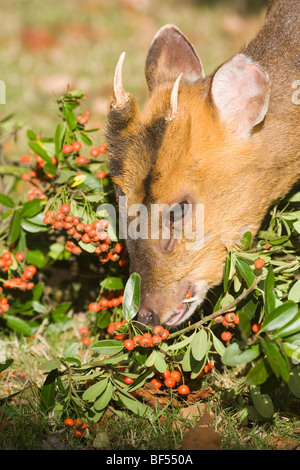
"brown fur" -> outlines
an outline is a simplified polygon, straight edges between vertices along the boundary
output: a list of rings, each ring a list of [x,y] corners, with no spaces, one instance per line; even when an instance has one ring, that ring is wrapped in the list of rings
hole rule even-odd
[[[194,49],[190,46],[190,55],[180,64],[172,67],[172,59],[164,45],[164,35],[170,34],[167,28],[159,37],[160,45],[151,48],[147,59],[146,74],[151,94],[143,112],[139,112],[136,100],[132,97],[118,109],[111,108],[108,117],[107,137],[110,155],[111,172],[119,194],[124,193],[128,199],[128,204],[143,203],[147,205],[178,202],[188,196],[196,203],[205,204],[205,245],[198,252],[186,250],[185,240],[177,240],[172,252],[165,252],[161,240],[127,240],[132,270],[141,274],[142,282],[142,300],[141,313],[146,312],[146,323],[156,322],[149,319],[149,312],[155,312],[159,322],[167,321],[191,285],[202,285],[200,294],[196,288],[199,303],[203,300],[206,290],[222,280],[224,262],[228,249],[239,240],[246,230],[256,233],[270,205],[286,194],[299,178],[300,172],[300,106],[292,103],[292,82],[300,77],[299,40],[300,20],[300,1],[274,0],[270,6],[265,25],[254,40],[242,52],[260,66],[269,75],[271,91],[268,109],[264,121],[254,127],[249,138],[243,139],[236,136],[233,123],[222,121],[210,95],[214,74],[206,78],[195,79]],[[182,71],[189,69],[190,65],[192,70],[187,72],[187,79],[182,81],[179,91],[179,115],[170,123],[165,120],[169,107],[171,90],[182,65]],[[176,38],[178,44],[186,45],[177,31]],[[196,73],[201,74],[201,63]]]

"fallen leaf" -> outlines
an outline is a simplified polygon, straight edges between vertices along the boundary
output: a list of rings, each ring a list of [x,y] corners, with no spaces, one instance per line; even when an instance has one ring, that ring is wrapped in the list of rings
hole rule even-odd
[[[204,413],[204,414],[197,424],[191,429],[187,432],[182,441],[182,450],[219,450],[221,445],[222,439],[220,434],[214,430],[213,423],[213,419],[208,413]]]
[[[206,410],[206,404],[204,403],[195,403],[195,404],[185,407],[181,408],[181,409],[177,415],[179,419],[177,420],[173,420],[172,422],[172,426],[175,431],[181,429],[182,433],[186,432],[190,429],[190,425],[185,425],[185,420],[193,421],[194,420],[199,420]]]
[[[300,445],[299,442],[288,438],[282,437],[274,437],[270,439],[269,444],[272,446],[276,448],[276,450],[291,450],[295,449]]]
[[[215,393],[213,389],[210,387],[205,388],[207,389],[202,389],[202,388],[196,391],[189,393],[187,397],[187,402],[189,403],[193,403],[202,399],[203,399],[207,398],[211,396]]]

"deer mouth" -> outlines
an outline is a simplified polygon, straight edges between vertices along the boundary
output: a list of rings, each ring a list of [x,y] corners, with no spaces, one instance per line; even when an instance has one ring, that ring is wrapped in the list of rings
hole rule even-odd
[[[166,325],[171,326],[178,324],[185,316],[189,310],[191,306],[197,302],[197,297],[194,296],[194,291],[191,287],[187,293],[185,297],[182,301],[172,312],[169,318],[165,323]]]

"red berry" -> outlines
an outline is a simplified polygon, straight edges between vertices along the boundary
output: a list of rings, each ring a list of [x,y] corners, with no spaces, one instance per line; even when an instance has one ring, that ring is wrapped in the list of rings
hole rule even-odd
[[[155,346],[161,343],[162,339],[161,336],[157,335],[153,335],[151,339],[152,342]]]
[[[98,156],[100,152],[98,148],[92,148],[89,153],[90,153],[90,156],[95,157],[97,157]]]
[[[25,154],[20,157],[20,161],[24,163],[30,163],[30,156],[26,154]]]
[[[139,345],[142,347],[146,347],[144,348],[152,346],[152,342],[150,338],[144,335],[140,340]]]
[[[103,144],[98,147],[99,151],[99,153],[105,153],[106,151],[106,146],[107,145]]]
[[[100,299],[99,304],[100,302],[101,307],[109,307],[109,300],[105,298],[101,298],[103,299]]]
[[[80,429],[75,429],[74,431],[74,435],[77,437],[82,437],[83,434],[82,431],[78,430]]]
[[[167,329],[164,329],[161,335],[160,335],[162,340],[163,340],[167,339],[170,333],[169,332]]]
[[[64,421],[64,423],[66,426],[70,426],[70,427],[74,426],[74,420],[70,418],[66,418]]]
[[[190,391],[188,386],[186,385],[180,385],[178,388],[178,393],[184,395],[190,394],[189,393]]]
[[[30,175],[28,173],[24,173],[21,175],[21,179],[25,182],[29,181],[30,179]]]
[[[78,156],[76,161],[78,165],[79,164],[84,164],[88,163],[88,159],[86,157],[82,156]]]
[[[237,325],[239,324],[239,316],[240,315],[236,314],[233,322],[236,326]]]
[[[60,221],[64,220],[65,216],[65,214],[61,212],[58,212],[55,217],[55,221]]]
[[[88,328],[86,327],[81,327],[78,331],[79,335],[83,337],[84,337],[88,336],[90,332]]]
[[[100,250],[103,252],[107,251],[109,249],[109,245],[106,243],[102,243],[100,247]]]
[[[70,208],[71,209],[69,204],[63,204],[60,208],[60,212],[64,214],[68,214],[70,212]]]
[[[163,326],[159,325],[157,325],[156,327],[155,325],[153,332],[154,330],[154,335],[158,335],[161,336],[163,334],[164,330]]]
[[[162,385],[161,381],[157,379],[156,380],[155,378],[151,380],[151,382],[154,386],[155,388],[159,389]]]
[[[165,378],[164,384],[168,387],[173,388],[175,385],[175,380],[171,378],[167,378],[166,380]]]
[[[129,350],[130,351],[134,349],[134,344],[132,340],[128,339],[123,342],[125,348]]]
[[[89,310],[92,312],[96,312],[100,311],[101,307],[99,303],[97,302],[93,302],[89,304]]]
[[[46,217],[43,219],[43,223],[46,225],[50,225],[52,223],[52,219],[50,217]]]
[[[98,179],[102,179],[106,177],[106,173],[103,171],[98,171],[96,175]]]
[[[25,258],[25,254],[22,252],[18,252],[15,256],[15,258],[18,260],[16,261],[22,262]]]
[[[225,315],[225,317],[224,317],[226,322],[230,323],[234,322],[235,316],[235,314],[231,312],[227,313]]]
[[[165,379],[170,378],[171,374],[171,372],[168,368],[164,373],[162,373],[163,378]]]
[[[68,144],[64,144],[64,146],[62,148],[62,152],[66,154],[69,153],[71,153],[73,150],[72,145]]]
[[[135,335],[132,339],[135,346],[139,346],[140,340],[142,337],[141,335]]]
[[[232,334],[230,332],[226,331],[224,331],[223,333],[222,331],[221,337],[223,341],[228,341],[232,338]]]
[[[48,210],[45,212],[45,216],[50,218],[54,218],[55,214],[52,210]]]
[[[8,261],[9,260],[13,257],[12,256],[11,252],[7,251],[8,252],[4,252],[2,255],[2,259],[5,261]]]
[[[172,371],[170,377],[176,381],[174,382],[180,382],[181,378],[181,373],[178,371]]]
[[[89,243],[91,241],[89,235],[86,233],[82,235],[81,240],[81,241],[85,243]]]
[[[84,337],[82,340],[82,344],[87,347],[91,345],[91,339],[87,337]]]
[[[259,259],[256,259],[254,263],[254,267],[259,270],[265,265],[265,260],[261,258],[257,258]]]
[[[253,324],[252,329],[253,332],[256,333],[260,331],[261,327],[261,325],[255,324]]]
[[[76,152],[80,150],[82,145],[80,142],[75,141],[75,142],[72,143],[72,147],[73,151],[77,151]]]
[[[124,383],[131,384],[134,382],[134,379],[130,377],[125,377],[124,381],[126,382]]]

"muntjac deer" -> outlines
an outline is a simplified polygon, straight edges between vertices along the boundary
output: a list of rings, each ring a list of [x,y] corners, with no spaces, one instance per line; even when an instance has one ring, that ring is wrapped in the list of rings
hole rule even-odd
[[[159,323],[174,326],[188,319],[205,298],[208,290],[222,281],[224,262],[229,249],[239,243],[244,232],[249,231],[256,234],[270,205],[287,193],[299,179],[300,171],[300,94],[298,89],[300,77],[300,0],[271,0],[268,6],[265,24],[253,41],[209,76],[205,77],[202,65],[192,45],[177,27],[168,24],[159,30],[151,45],[146,62],[145,72],[150,94],[143,111],[139,110],[137,100],[122,87],[123,52],[117,65],[114,80],[114,91],[108,115],[107,136],[111,175],[115,185],[117,198],[126,197],[127,210],[138,205],[147,209],[150,215],[152,207],[162,207],[159,217],[157,236],[127,236],[131,272],[138,272],[141,277],[141,302],[138,320],[149,327]],[[199,228],[202,242],[197,249],[189,249],[196,218],[197,207],[203,207],[203,223]],[[151,227],[153,215],[146,220],[146,226]],[[129,222],[135,219],[134,210],[128,217]],[[175,235],[187,227],[182,238]],[[188,292],[191,298],[189,303],[184,302]]]

